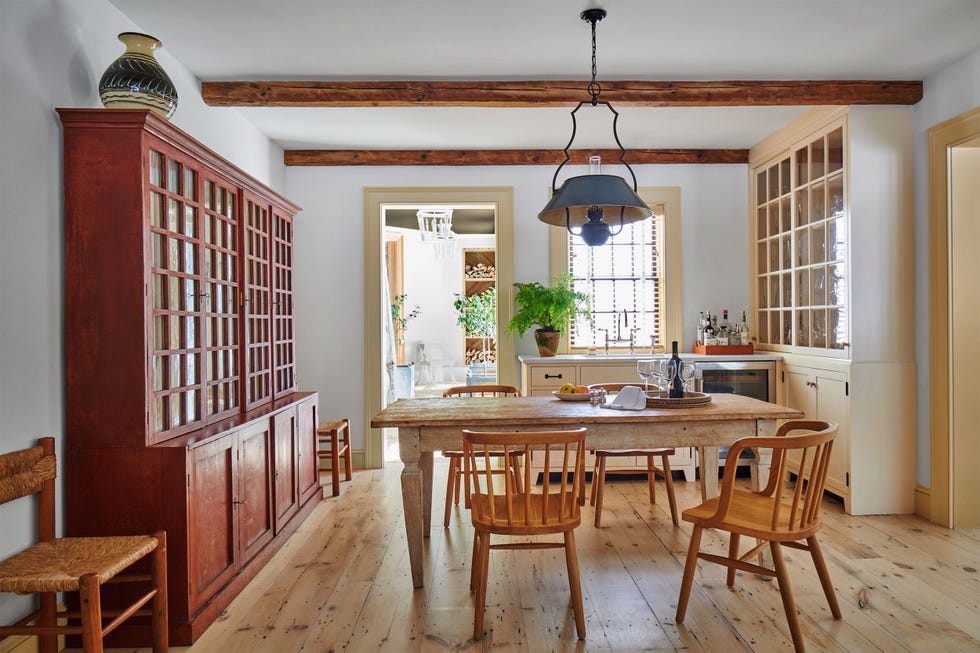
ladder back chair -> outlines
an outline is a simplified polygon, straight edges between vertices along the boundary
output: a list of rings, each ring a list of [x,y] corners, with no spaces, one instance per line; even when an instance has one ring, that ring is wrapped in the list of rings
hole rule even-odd
[[[471,519],[475,529],[470,589],[476,592],[473,637],[478,640],[482,639],[488,575],[490,549],[529,549],[564,548],[577,636],[585,639],[585,623],[574,535],[574,530],[582,522],[579,495],[582,486],[579,480],[584,473],[584,447],[586,428],[567,431],[522,432],[485,432],[463,431],[465,466],[468,471],[474,470],[471,500]],[[511,483],[494,476],[487,466],[491,458],[501,451],[506,455],[516,450],[529,462],[532,454],[542,458],[544,476],[540,489],[530,480],[531,464],[524,465],[523,491]],[[563,541],[537,541],[491,543],[491,535],[520,536],[545,536],[563,534]],[[560,472],[560,481],[550,482],[550,472]]]
[[[649,496],[651,505],[656,503],[656,476],[660,475],[664,479],[672,521],[675,526],[679,525],[673,480],[668,458],[676,453],[674,448],[655,448],[651,449],[602,449],[594,450],[594,464],[590,497],[590,503],[594,508],[594,524],[597,528],[601,526],[601,517],[606,475],[638,475],[645,474],[647,478]],[[607,459],[613,457],[638,457],[646,459],[646,466],[642,468],[625,468],[607,469]],[[590,389],[602,388],[608,392],[618,392],[628,385],[637,385],[628,383],[601,383],[589,385]],[[662,461],[659,467],[654,464],[655,457]]]
[[[464,499],[464,507],[470,508],[469,487],[469,480],[464,478],[462,461],[463,457],[463,451],[445,451],[441,454],[449,460],[449,469],[448,473],[444,514],[444,526],[448,528],[453,504],[458,505],[462,493]],[[517,387],[510,385],[485,385],[455,386],[444,391],[443,397],[520,397],[520,391]],[[498,469],[494,469],[494,473],[503,474],[510,470],[515,483],[520,483],[520,452],[515,452],[507,457],[507,463]],[[495,463],[505,459],[501,451],[494,458]],[[461,494],[461,480],[463,483],[463,491]]]
[[[827,472],[837,425],[831,422],[811,421],[791,421],[782,425],[774,437],[753,437],[740,439],[734,443],[726,460],[720,495],[684,512],[682,518],[694,525],[690,541],[677,608],[676,623],[684,620],[698,558],[728,567],[727,584],[733,587],[736,570],[776,577],[795,650],[801,653],[805,648],[782,550],[784,546],[809,552],[834,619],[841,619],[841,612],[816,534],[822,525],[820,511]],[[773,452],[769,479],[764,489],[754,492],[736,489],[734,485],[739,454],[746,448],[771,448]],[[714,528],[730,532],[728,558],[699,551],[703,528]],[[768,545],[771,550],[774,569],[748,562]],[[757,539],[757,546],[739,556],[739,541],[742,535]],[[788,479],[787,463],[791,453],[798,457],[799,467],[795,480]],[[789,435],[797,430],[809,433]]]
[[[55,486],[56,464],[53,438],[45,437],[35,447],[0,455],[0,504],[39,493],[38,543],[0,562],[0,591],[22,594],[39,593],[40,608],[13,625],[0,627],[0,639],[12,635],[28,635],[40,637],[39,648],[44,653],[58,651],[58,635],[80,635],[83,649],[87,653],[103,651],[103,638],[132,615],[151,616],[152,650],[156,653],[166,652],[168,648],[166,537],[162,530],[151,535],[55,538]],[[149,584],[149,589],[130,605],[120,610],[102,610],[101,585],[135,581]],[[56,611],[58,592],[78,592],[80,611]],[[149,556],[149,573],[123,573],[130,565]],[[67,625],[59,626],[57,619],[68,619]],[[102,620],[114,616],[106,625]],[[80,619],[80,626],[72,624]]]

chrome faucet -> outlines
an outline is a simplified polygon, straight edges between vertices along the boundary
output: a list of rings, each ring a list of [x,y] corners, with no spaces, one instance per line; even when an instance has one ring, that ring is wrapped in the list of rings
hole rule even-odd
[[[602,329],[605,333],[605,354],[609,354],[609,347],[610,343],[621,343],[628,342],[630,355],[634,354],[634,344],[636,332],[640,329],[634,327],[631,329],[628,328],[628,313],[624,307],[621,317],[617,314],[616,333],[616,338],[610,338],[609,333],[609,329]],[[622,338],[622,328],[627,327],[629,338]]]

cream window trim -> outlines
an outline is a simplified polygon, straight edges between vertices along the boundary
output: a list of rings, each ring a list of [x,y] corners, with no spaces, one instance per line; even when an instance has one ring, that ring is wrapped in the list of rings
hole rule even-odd
[[[651,207],[659,205],[663,207],[664,221],[664,260],[663,264],[664,286],[663,324],[665,344],[677,339],[683,351],[685,346],[682,337],[681,266],[681,196],[680,187],[638,187],[638,195]],[[568,249],[569,243],[569,235],[566,229],[556,227],[551,229],[550,243],[551,257],[551,278],[569,271]],[[568,338],[562,338],[559,353],[569,353]],[[637,350],[644,351],[643,343],[637,343]],[[567,331],[568,326],[564,325],[563,330]]]

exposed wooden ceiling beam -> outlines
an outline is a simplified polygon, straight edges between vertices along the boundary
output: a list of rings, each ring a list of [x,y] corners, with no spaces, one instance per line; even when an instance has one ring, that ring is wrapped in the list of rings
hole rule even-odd
[[[587,81],[537,81],[319,81],[245,81],[201,82],[203,101],[212,106],[371,107],[447,106],[517,107],[570,106],[587,98]],[[601,99],[623,106],[645,106],[649,107],[819,105],[879,104],[914,104],[922,98],[922,81],[820,80],[756,81],[736,80],[732,81],[602,81]]]
[[[287,150],[284,154],[284,163],[288,166],[344,166],[367,165],[400,166],[425,165],[453,166],[486,165],[559,165],[563,159],[563,150]],[[630,165],[647,164],[736,163],[748,163],[748,150],[740,149],[629,149],[625,158]],[[605,163],[617,163],[620,155],[620,150],[572,150],[570,154],[572,164],[587,164],[589,155],[598,154]]]

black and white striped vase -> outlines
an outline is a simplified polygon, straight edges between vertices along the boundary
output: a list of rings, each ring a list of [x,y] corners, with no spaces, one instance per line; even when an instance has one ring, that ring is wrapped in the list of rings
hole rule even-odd
[[[175,86],[167,74],[154,58],[153,51],[161,47],[160,41],[149,35],[132,32],[124,32],[117,36],[126,46],[126,51],[106,69],[99,83],[99,95],[104,106],[108,108],[141,108],[150,109],[164,118],[169,119],[176,110],[178,98]]]

